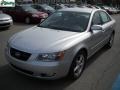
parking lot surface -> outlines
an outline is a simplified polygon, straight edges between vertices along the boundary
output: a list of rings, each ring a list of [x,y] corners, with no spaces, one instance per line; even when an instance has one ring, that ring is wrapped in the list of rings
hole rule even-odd
[[[15,72],[9,67],[7,62],[4,56],[4,48],[5,50],[7,40],[15,33],[19,32],[23,30],[31,27],[35,25],[30,25],[19,23],[14,23],[14,25],[8,30],[0,30],[0,90],[111,90],[113,84],[120,72],[120,15],[115,15],[112,17],[116,19],[116,32],[114,44],[112,48],[110,49],[103,48],[91,58],[90,58],[84,71],[80,78],[78,80],[74,81],[67,78],[65,78],[58,80],[44,80],[32,78],[19,74]]]

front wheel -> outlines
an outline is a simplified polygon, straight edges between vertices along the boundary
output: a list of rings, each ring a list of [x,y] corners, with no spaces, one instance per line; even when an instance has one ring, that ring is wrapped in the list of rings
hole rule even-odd
[[[86,58],[86,54],[85,53],[81,51],[81,52],[76,55],[72,63],[69,74],[70,78],[75,79],[79,78],[83,71],[85,64]]]

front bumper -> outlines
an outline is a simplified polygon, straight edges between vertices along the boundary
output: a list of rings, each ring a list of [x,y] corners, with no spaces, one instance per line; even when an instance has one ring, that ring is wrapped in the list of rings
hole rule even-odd
[[[13,20],[11,19],[7,20],[0,21],[0,28],[9,27],[13,25]]]
[[[63,62],[65,61],[47,62],[39,61],[32,58],[36,57],[36,55],[32,55],[29,59],[30,60],[24,61],[23,61],[16,59],[9,54],[8,51],[5,51],[5,56],[11,67],[15,70],[26,75],[37,78],[48,79],[56,79],[61,78],[67,75],[68,71],[66,67],[66,63]]]

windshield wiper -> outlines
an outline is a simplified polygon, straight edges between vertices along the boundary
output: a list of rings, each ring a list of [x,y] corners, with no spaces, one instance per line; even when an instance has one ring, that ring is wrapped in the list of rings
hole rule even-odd
[[[53,25],[51,25],[43,26],[39,24],[39,25],[36,26],[40,27],[47,28],[60,30],[64,30],[64,28]]]
[[[49,25],[48,28],[60,30],[64,30],[64,28],[53,25]]]
[[[48,28],[53,29],[60,30],[69,31],[76,32],[80,32],[80,31],[72,29],[65,27],[61,26],[61,27],[54,25],[48,25],[46,26],[38,25],[38,27]]]

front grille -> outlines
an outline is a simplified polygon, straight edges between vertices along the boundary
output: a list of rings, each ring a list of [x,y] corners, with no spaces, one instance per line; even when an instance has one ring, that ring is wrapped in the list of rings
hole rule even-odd
[[[7,26],[11,24],[9,23],[3,23],[5,24],[0,24],[0,26]]]
[[[25,70],[18,67],[12,64],[10,64],[12,67],[24,73],[32,75],[34,73],[31,71]]]
[[[10,48],[10,55],[15,58],[23,61],[27,61],[28,59],[31,55],[32,54],[21,51],[18,50],[13,48]]]

